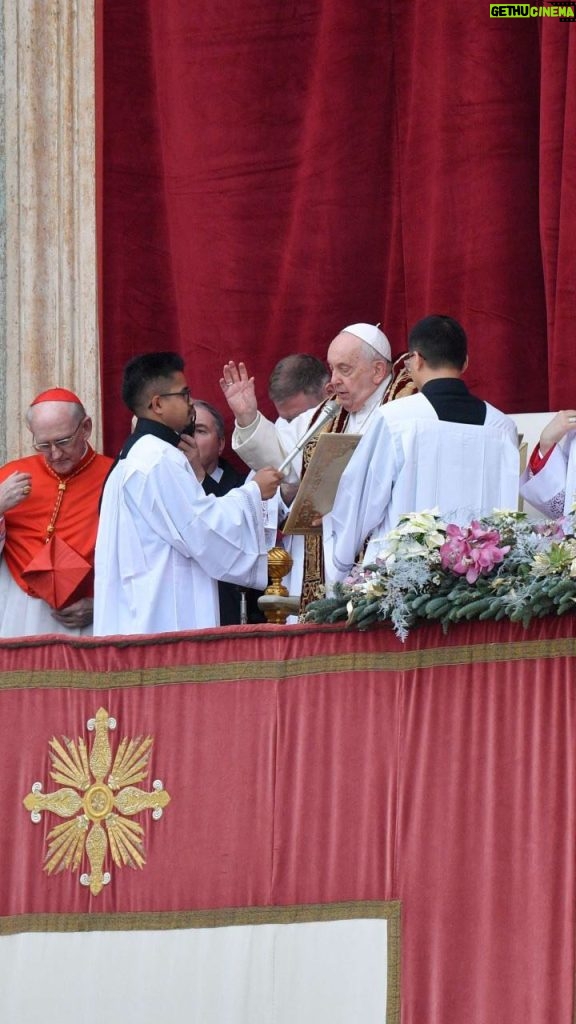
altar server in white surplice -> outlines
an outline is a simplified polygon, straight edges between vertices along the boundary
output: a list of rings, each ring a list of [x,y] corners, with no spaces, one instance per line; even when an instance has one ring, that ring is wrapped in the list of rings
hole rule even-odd
[[[571,512],[576,501],[576,409],[559,411],[546,426],[522,476],[520,491],[523,497],[532,505],[549,518],[556,519]]]
[[[472,395],[460,378],[467,365],[467,338],[460,323],[444,315],[432,315],[418,322],[410,332],[407,364],[420,393],[378,408],[373,424],[361,440],[342,477],[332,512],[323,518],[323,529],[327,580],[344,579],[368,539],[363,562],[371,562],[378,556],[385,535],[396,526],[401,515],[438,507],[444,519],[462,525],[497,508],[518,508],[519,464],[518,438],[514,422],[494,407]]]
[[[265,467],[251,481],[221,497],[205,494],[185,454],[187,442],[180,436],[195,414],[179,355],[165,352],[138,356],[125,367],[122,398],[139,419],[105,484],[96,546],[94,632],[101,635],[167,632],[219,625],[217,579],[263,589],[267,582],[267,560],[262,501],[275,493],[281,474]]]

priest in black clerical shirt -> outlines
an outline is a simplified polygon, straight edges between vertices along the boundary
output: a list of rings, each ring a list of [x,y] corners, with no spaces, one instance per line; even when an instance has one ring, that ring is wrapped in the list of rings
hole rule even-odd
[[[192,434],[197,448],[200,463],[205,474],[201,483],[206,494],[222,496],[245,482],[246,474],[239,471],[227,460],[222,457],[225,444],[225,427],[223,418],[218,410],[208,403],[194,398],[195,422]],[[220,626],[228,625],[265,622],[265,618],[259,610],[257,601],[262,592],[229,583],[218,581],[220,615]]]

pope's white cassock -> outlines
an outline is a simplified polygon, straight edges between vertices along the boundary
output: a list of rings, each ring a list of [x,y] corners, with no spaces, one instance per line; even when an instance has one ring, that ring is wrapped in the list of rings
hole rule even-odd
[[[279,466],[306,433],[317,410],[309,409],[292,420],[278,419],[274,424],[259,413],[253,423],[245,427],[235,427],[232,439],[232,447],[248,466],[255,470],[267,466]],[[363,434],[371,424],[381,403],[391,378],[387,377],[376,389],[361,409],[348,415],[344,433]],[[285,539],[285,546],[290,553],[294,563],[290,573],[283,582],[291,595],[300,595],[302,588],[304,553],[304,539],[301,535]],[[287,483],[299,482],[302,472],[302,454],[298,453],[288,469],[285,478]],[[285,518],[289,510],[279,498],[269,500],[270,507],[276,500],[280,519]]]
[[[431,403],[422,393],[386,405],[378,409],[372,424],[355,451],[341,479],[332,513],[323,518],[323,529],[327,582],[343,579],[347,575],[368,537],[364,561],[371,562],[378,556],[384,538],[403,514],[438,508],[444,520],[462,525],[497,508],[518,509],[519,454],[516,428],[512,420],[487,403],[484,425],[440,421]]]
[[[576,434],[572,430],[553,449],[544,465],[537,474],[533,474],[528,466],[521,478],[520,493],[529,503],[549,518],[556,519],[571,512],[576,500]]]
[[[219,625],[217,578],[261,590],[267,586],[267,553],[261,494],[257,484],[252,481],[220,498],[204,493],[182,451],[155,435],[149,433],[139,438],[111,472],[104,489],[95,555],[94,634],[103,635],[166,632]]]

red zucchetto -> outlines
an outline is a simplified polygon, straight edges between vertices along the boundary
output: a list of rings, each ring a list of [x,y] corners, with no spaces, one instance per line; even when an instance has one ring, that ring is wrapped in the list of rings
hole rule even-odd
[[[82,403],[77,395],[67,389],[61,388],[51,388],[40,393],[31,403],[31,407],[46,402],[67,402],[82,405]]]

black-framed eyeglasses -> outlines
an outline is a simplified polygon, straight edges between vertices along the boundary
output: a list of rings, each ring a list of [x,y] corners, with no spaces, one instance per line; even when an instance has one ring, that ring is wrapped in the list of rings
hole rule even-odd
[[[191,402],[191,392],[189,387],[183,387],[180,391],[160,393],[154,397],[179,397],[184,398],[187,402]],[[153,407],[151,402],[148,407],[149,409]]]
[[[84,424],[85,420],[81,420],[73,434],[67,437],[47,442],[37,442],[33,439],[32,447],[39,453],[44,454],[50,452],[52,448],[65,449],[73,445],[79,430]]]
[[[404,358],[404,362],[406,363],[410,360],[416,355],[419,354],[415,351],[410,351],[412,352],[407,353]]]

